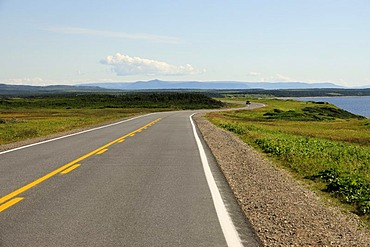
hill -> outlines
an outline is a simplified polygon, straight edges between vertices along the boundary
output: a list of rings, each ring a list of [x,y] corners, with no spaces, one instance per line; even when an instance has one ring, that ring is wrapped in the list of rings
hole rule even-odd
[[[319,88],[340,88],[342,87],[332,83],[316,83],[292,82],[278,82],[274,83],[270,82],[249,82],[227,81],[213,81],[209,82],[191,81],[170,81],[153,80],[149,81],[143,81],[124,83],[95,83],[81,84],[84,86],[88,86],[99,87],[109,89],[132,90],[160,89],[203,89],[207,90],[214,89],[296,89]]]

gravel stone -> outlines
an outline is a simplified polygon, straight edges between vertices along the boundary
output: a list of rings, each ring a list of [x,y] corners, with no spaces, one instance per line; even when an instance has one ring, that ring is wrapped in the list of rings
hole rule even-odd
[[[339,209],[325,204],[315,193],[293,178],[289,172],[275,166],[263,155],[231,133],[217,127],[205,119],[203,115],[197,114],[194,119],[204,138],[215,157],[244,213],[254,229],[264,246],[370,246],[370,235],[366,227],[362,226],[357,216],[343,212]]]

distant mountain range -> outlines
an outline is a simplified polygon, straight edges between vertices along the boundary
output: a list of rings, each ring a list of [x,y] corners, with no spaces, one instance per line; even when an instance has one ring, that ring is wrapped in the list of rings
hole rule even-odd
[[[344,87],[331,83],[315,83],[293,82],[248,82],[226,81],[198,82],[200,81],[170,81],[152,80],[150,81],[141,81],[129,83],[93,83],[81,84],[81,86],[88,86],[99,87],[107,89],[134,90],[157,89],[301,89],[324,88],[342,88]]]
[[[62,85],[40,86],[0,84],[0,95],[38,95],[43,94],[94,93],[98,94],[103,93],[114,93],[135,91],[151,91],[162,90],[203,92],[213,97],[221,97],[222,93],[237,91],[252,94],[260,94],[273,95],[276,97],[303,97],[326,96],[370,96],[370,86],[358,88],[346,88],[330,83],[318,83],[312,84],[299,82],[279,83],[270,83],[266,82],[262,83],[232,82],[199,82],[195,81],[185,82],[177,82],[154,80],[153,81],[128,83],[91,83],[80,85]]]

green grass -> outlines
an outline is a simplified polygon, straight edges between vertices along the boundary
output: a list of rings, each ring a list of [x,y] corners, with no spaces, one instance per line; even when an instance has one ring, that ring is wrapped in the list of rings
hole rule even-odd
[[[370,212],[370,130],[369,126],[370,120],[360,116],[349,113],[332,105],[322,103],[276,100],[260,100],[268,106],[251,111],[237,111],[218,113],[211,113],[207,116],[215,124],[234,133],[247,143],[267,154],[279,165],[287,168],[302,179],[311,179],[320,189],[323,183],[327,185],[324,190],[345,203],[350,204],[355,212],[369,220]]]
[[[71,130],[99,124],[124,118],[144,113],[152,112],[155,110],[145,109],[140,109],[136,108],[134,109],[68,109],[22,109],[2,110],[1,117],[3,123],[0,123],[0,145],[28,139]]]
[[[198,109],[219,108],[225,105],[221,102],[210,98],[201,94],[181,93],[136,93],[134,94],[120,94],[116,95],[100,94],[87,94],[43,95],[23,97],[14,97],[6,96],[0,97],[0,145],[23,140],[95,125],[136,115],[152,112],[188,109]]]

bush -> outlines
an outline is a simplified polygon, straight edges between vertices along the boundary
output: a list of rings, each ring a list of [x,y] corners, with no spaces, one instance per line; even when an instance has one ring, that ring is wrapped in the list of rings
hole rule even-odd
[[[38,131],[34,129],[25,129],[20,131],[16,134],[18,138],[19,137],[22,137],[27,138],[36,137],[38,135]]]
[[[356,207],[357,213],[361,215],[370,214],[370,185],[368,181],[356,174],[352,174],[342,173],[334,168],[321,171],[314,175],[309,178],[314,179],[320,179],[326,183],[326,191],[334,194],[343,201],[348,204],[352,204]]]
[[[233,124],[222,124],[218,125],[222,128],[223,128],[236,134],[241,135],[245,134],[246,133],[244,129],[241,126]]]

